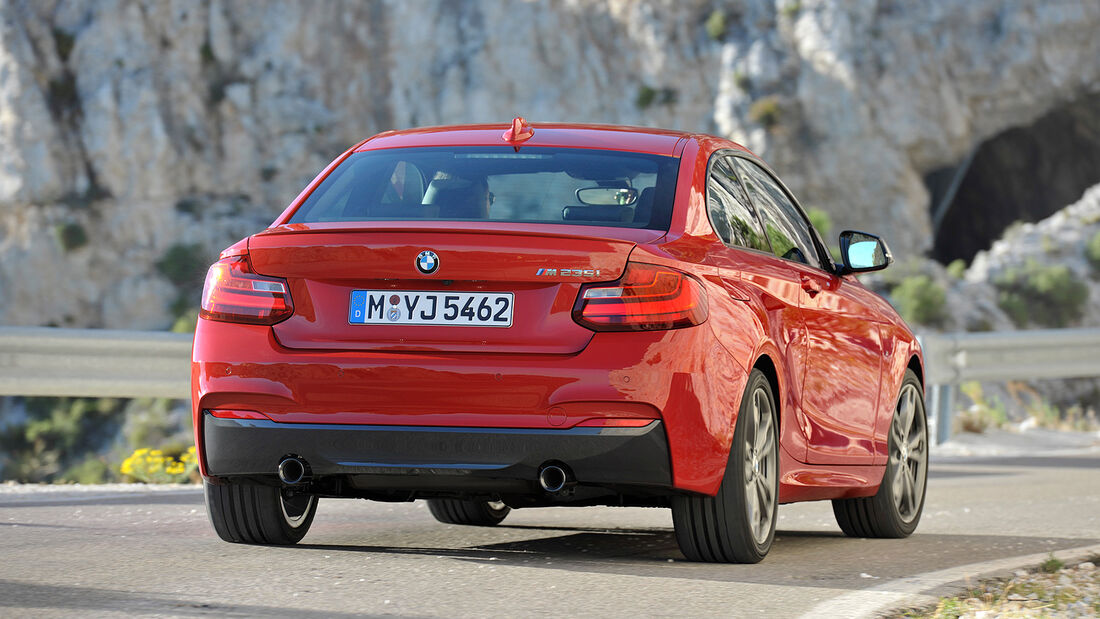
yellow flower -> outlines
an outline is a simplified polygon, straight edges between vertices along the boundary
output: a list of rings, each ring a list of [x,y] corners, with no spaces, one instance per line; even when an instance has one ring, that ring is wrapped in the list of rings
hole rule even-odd
[[[120,468],[121,475],[132,476],[133,474],[133,458],[132,456],[124,460]]]

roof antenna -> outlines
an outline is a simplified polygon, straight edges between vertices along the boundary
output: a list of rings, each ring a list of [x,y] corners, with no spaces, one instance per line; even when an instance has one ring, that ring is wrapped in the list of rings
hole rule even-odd
[[[522,143],[533,136],[533,129],[524,118],[516,116],[513,120],[510,128],[502,134],[502,139],[513,144],[515,151],[518,152]]]

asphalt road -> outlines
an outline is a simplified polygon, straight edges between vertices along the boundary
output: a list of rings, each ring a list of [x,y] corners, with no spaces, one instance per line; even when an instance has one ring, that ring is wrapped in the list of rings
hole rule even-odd
[[[122,494],[111,488],[42,492],[0,487],[0,616],[255,616],[334,617],[363,614],[443,617],[533,615],[570,616],[788,616],[854,613],[842,603],[865,592],[943,590],[942,583],[917,577],[930,572],[957,574],[1013,565],[1011,558],[1100,544],[1100,453],[1001,459],[938,459],[933,462],[925,516],[916,534],[907,540],[848,539],[841,535],[827,502],[782,506],[776,543],[763,563],[752,566],[691,564],[677,551],[668,510],[632,508],[555,508],[514,511],[501,527],[487,529],[435,523],[423,504],[382,504],[348,500],[322,500],[314,526],[300,546],[267,549],[219,542],[208,524],[200,491],[193,489]]]

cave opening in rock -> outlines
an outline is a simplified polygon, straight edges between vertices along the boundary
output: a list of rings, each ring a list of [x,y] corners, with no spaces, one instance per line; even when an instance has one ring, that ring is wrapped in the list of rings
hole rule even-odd
[[[959,258],[969,262],[977,252],[990,247],[1012,223],[1019,221],[1036,222],[1078,200],[1086,189],[1100,182],[1100,95],[1092,95],[1058,107],[1027,126],[1011,128],[985,141],[959,163],[930,172],[924,179],[931,195],[934,240],[931,256],[944,264]]]

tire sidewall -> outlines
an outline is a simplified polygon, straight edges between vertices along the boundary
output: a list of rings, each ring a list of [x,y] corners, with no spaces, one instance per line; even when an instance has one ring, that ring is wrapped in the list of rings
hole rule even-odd
[[[762,559],[768,552],[774,540],[778,513],[778,482],[779,478],[778,461],[778,419],[773,417],[771,426],[772,432],[773,451],[769,465],[775,468],[775,482],[772,488],[772,515],[768,534],[762,543],[757,541],[752,533],[752,525],[748,522],[744,464],[747,446],[745,433],[749,431],[747,419],[752,415],[751,409],[753,396],[758,389],[762,389],[769,401],[773,416],[777,413],[774,394],[766,377],[758,370],[753,370],[747,382],[747,386],[740,405],[726,472],[720,491],[723,500],[730,504],[731,513],[737,515],[739,524],[743,529],[744,547]]]
[[[888,431],[888,454],[883,480],[874,498],[883,513],[889,514],[891,522],[888,522],[894,537],[907,537],[917,528],[922,516],[927,494],[929,447],[928,426],[923,391],[920,382],[912,370],[907,370],[898,392],[898,400],[906,385],[914,386],[919,394],[916,414],[920,415],[923,427],[925,448],[922,465],[925,472],[916,515],[909,523],[905,522],[893,500],[892,485],[896,468],[890,456],[894,448],[893,431]],[[898,412],[897,400],[896,399],[888,428],[892,429],[893,422]]]

